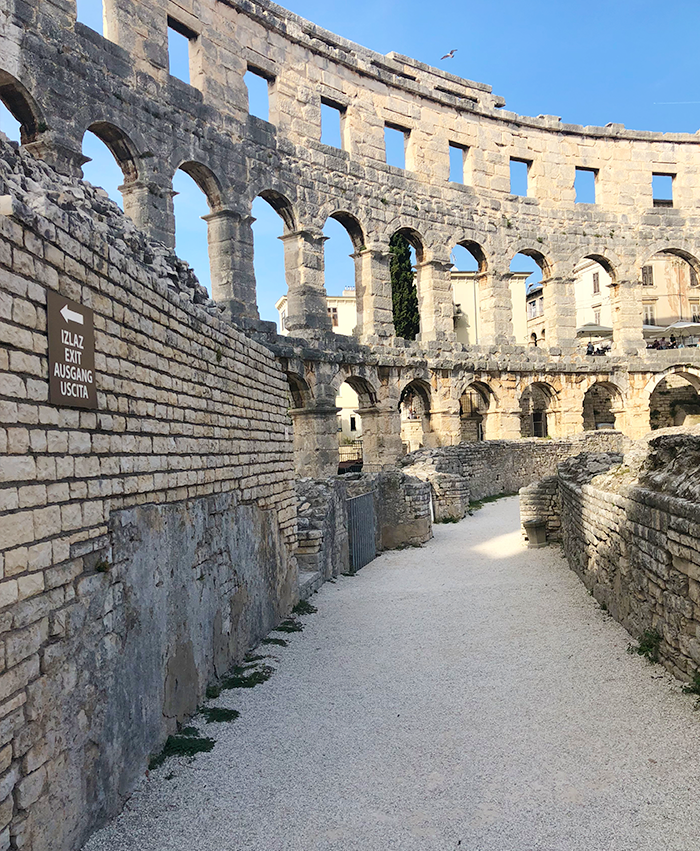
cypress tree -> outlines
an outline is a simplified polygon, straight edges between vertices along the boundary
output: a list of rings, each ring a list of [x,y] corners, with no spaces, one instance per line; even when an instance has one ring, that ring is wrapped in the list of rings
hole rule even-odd
[[[410,248],[408,240],[399,231],[390,238],[390,272],[392,295],[393,316],[396,335],[405,339],[414,340],[420,329],[417,294],[414,282],[414,274],[411,263]]]

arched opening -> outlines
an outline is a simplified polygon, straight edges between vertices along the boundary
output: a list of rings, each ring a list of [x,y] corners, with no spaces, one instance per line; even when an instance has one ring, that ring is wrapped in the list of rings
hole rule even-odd
[[[364,457],[363,452],[363,431],[362,412],[374,406],[376,399],[373,389],[365,379],[353,376],[348,378],[341,384],[336,397],[336,407],[340,409],[337,415],[338,421],[339,456],[339,473],[358,472],[362,470]]]
[[[650,428],[654,430],[676,426],[687,426],[700,425],[700,377],[687,373],[680,371],[666,375],[656,386],[650,397]]]
[[[574,289],[575,297],[577,338],[590,356],[603,355],[610,349],[613,333],[613,309],[611,304],[610,287],[615,281],[614,269],[606,259],[598,255],[588,255],[574,266]]]
[[[295,230],[295,218],[291,202],[281,194],[273,190],[264,190],[254,200],[252,206],[253,259],[257,304],[261,320],[277,322],[281,334],[287,333],[286,320],[288,315],[287,286],[284,245],[280,237]]]
[[[120,208],[124,208],[122,189],[135,182],[138,178],[137,157],[136,147],[129,137],[119,128],[107,122],[93,122],[83,136],[82,149],[84,155],[90,159],[82,167],[84,179],[93,185],[102,188]]]
[[[355,253],[364,247],[364,238],[361,226],[354,216],[345,212],[337,212],[330,215],[323,229],[325,238],[324,252],[325,288],[327,295],[327,307],[334,332],[351,336],[357,323],[357,313],[356,286],[357,274]]]
[[[512,309],[513,332],[516,344],[520,345],[544,343],[546,337],[546,328],[544,284],[549,275],[548,265],[543,255],[537,251],[524,249],[514,256],[510,264],[510,276],[509,281]]]
[[[480,294],[480,282],[487,269],[486,257],[481,246],[473,242],[465,241],[456,245],[451,253],[452,267],[450,274],[454,309],[454,328],[456,341],[469,345],[477,345],[480,341],[481,317],[480,312],[481,299]]]
[[[212,289],[212,277],[217,267],[216,263],[220,240],[214,222],[208,221],[208,216],[221,208],[222,201],[220,183],[207,167],[194,161],[187,161],[180,165],[173,178],[173,208],[175,219],[175,240],[178,256],[187,261],[194,271],[200,283],[211,295]]]
[[[475,381],[468,385],[460,398],[460,442],[475,442],[482,441],[487,439],[489,413],[492,409],[495,401],[492,391],[485,383]]]
[[[408,453],[415,451],[423,446],[425,441],[425,435],[430,432],[431,392],[428,384],[419,380],[413,380],[402,391],[399,404],[399,408],[401,416],[401,439]]]
[[[21,83],[11,75],[4,71],[0,70],[0,102],[2,106],[0,110],[0,129],[10,140],[26,144],[35,141],[40,133],[44,132],[47,128],[36,103]]]
[[[700,337],[700,262],[691,254],[681,249],[669,248],[658,252],[646,261],[641,268],[638,289],[641,302],[645,340],[649,348],[674,348],[697,344]]]
[[[422,239],[416,231],[410,228],[402,228],[395,232],[390,239],[390,270],[394,327],[397,337],[414,341],[420,332],[419,289],[420,283],[416,275],[416,267],[423,261],[424,251]]]
[[[558,412],[558,397],[556,391],[546,383],[534,382],[525,389],[521,395],[520,402],[520,431],[521,437],[531,437],[544,438],[557,435],[557,427],[556,419]]]
[[[622,418],[624,414],[623,399],[620,389],[610,382],[595,382],[585,394],[583,404],[583,427],[585,431],[591,431],[605,429],[615,429],[622,430]]]

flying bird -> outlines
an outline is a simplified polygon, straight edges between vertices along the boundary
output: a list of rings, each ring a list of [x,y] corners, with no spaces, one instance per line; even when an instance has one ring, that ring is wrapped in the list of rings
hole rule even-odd
[[[453,49],[445,55],[441,57],[442,60],[450,58],[454,58],[454,55],[457,51],[457,49]]]

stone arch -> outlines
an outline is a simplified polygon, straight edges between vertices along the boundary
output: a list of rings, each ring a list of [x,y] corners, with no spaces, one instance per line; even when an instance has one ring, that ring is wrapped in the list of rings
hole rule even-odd
[[[489,267],[487,255],[482,245],[477,241],[468,238],[464,238],[457,241],[455,244],[464,248],[473,256],[478,265],[478,273],[482,274],[487,272]]]
[[[408,242],[415,250],[417,263],[421,263],[426,259],[427,253],[426,240],[416,229],[410,226],[398,227],[391,231],[390,236],[398,233],[405,237]]]
[[[678,375],[684,378],[700,393],[700,368],[692,366],[688,364],[681,364],[672,366],[663,371],[652,376],[649,380],[645,387],[645,392],[650,395],[659,384],[659,383],[667,378],[671,375]]]
[[[542,279],[544,283],[554,275],[555,265],[554,261],[550,258],[540,249],[532,247],[531,243],[524,241],[516,243],[510,247],[511,260],[518,254],[524,255],[533,259],[542,271]]]
[[[475,442],[487,439],[489,428],[489,417],[493,415],[499,404],[498,397],[489,384],[483,381],[473,379],[464,385],[459,399],[460,409],[460,442]]]
[[[138,151],[136,146],[128,134],[112,123],[100,120],[92,123],[86,128],[86,132],[91,132],[100,139],[109,150],[122,171],[124,176],[125,184],[133,183],[139,178]]]
[[[191,178],[205,196],[209,205],[211,212],[216,212],[222,209],[224,204],[222,186],[221,182],[211,169],[207,166],[197,161],[192,160],[188,160],[181,163],[176,170],[181,170]]]
[[[624,395],[619,386],[612,382],[595,380],[590,385],[584,395],[582,406],[583,410],[583,431],[591,431],[603,428],[614,428],[619,431],[624,431],[624,418],[625,414]]]
[[[298,220],[292,203],[287,196],[274,189],[267,188],[256,193],[255,197],[259,197],[266,201],[275,211],[280,217],[284,224],[284,228],[287,233],[294,232],[298,226]]]
[[[11,114],[20,125],[20,140],[23,145],[35,141],[39,135],[47,129],[42,113],[36,101],[30,94],[24,85],[16,78],[4,70],[0,70],[0,98]]]
[[[687,262],[695,272],[700,280],[700,261],[697,255],[700,254],[700,247],[696,246],[670,246],[666,243],[657,243],[644,255],[644,259],[639,264],[639,269],[648,264],[656,255],[666,255],[675,256],[681,258]]]
[[[295,373],[287,372],[286,375],[293,409],[301,409],[309,407],[313,397],[312,392],[306,380],[302,375]]]
[[[346,210],[336,210],[328,215],[325,219],[333,219],[343,226],[347,233],[351,241],[355,251],[363,250],[366,244],[365,230],[357,217]]]
[[[591,260],[599,264],[609,276],[613,285],[617,284],[619,282],[618,269],[620,264],[619,261],[613,261],[607,256],[603,254],[593,252],[584,255],[580,260]],[[578,265],[578,261],[574,266]]]
[[[425,445],[425,436],[431,432],[430,420],[432,395],[430,385],[422,379],[414,378],[405,385],[400,393],[399,408],[401,416],[401,440],[407,448],[407,452],[412,452]]]
[[[551,437],[558,436],[560,410],[559,393],[552,385],[544,381],[532,381],[522,391],[519,402],[520,408],[520,437]]]
[[[672,367],[652,377],[645,388],[649,401],[649,426],[651,430],[675,426],[700,424],[700,368],[684,365]]]

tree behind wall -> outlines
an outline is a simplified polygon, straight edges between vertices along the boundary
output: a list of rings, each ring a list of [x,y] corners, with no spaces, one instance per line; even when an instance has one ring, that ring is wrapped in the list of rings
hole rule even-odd
[[[414,282],[414,274],[411,261],[410,248],[408,241],[401,233],[397,232],[390,239],[390,273],[392,292],[393,317],[396,335],[405,339],[414,340],[420,330],[418,304],[416,288]]]

